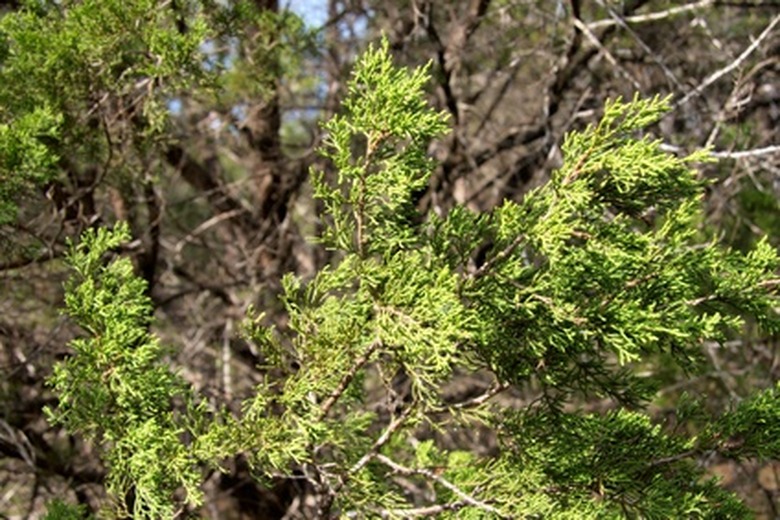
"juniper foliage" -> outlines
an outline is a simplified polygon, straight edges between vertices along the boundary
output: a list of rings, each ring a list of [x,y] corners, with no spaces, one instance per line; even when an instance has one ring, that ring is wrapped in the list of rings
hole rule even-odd
[[[427,69],[408,70],[393,67],[386,42],[359,57],[342,112],[328,122],[322,153],[335,166],[336,178],[314,170],[311,180],[326,212],[320,242],[339,254],[310,281],[286,275],[282,299],[289,321],[284,332],[265,326],[262,314],[247,321],[244,334],[258,345],[281,377],[263,382],[238,416],[205,407],[166,365],[163,350],[148,330],[152,308],[127,258],[104,256],[129,237],[125,225],[86,234],[68,258],[76,273],[67,286],[67,311],[84,329],[86,336],[71,343],[74,355],[56,367],[51,383],[61,402],[52,417],[70,429],[102,443],[118,507],[131,489],[137,518],[170,517],[177,508],[175,488],[184,488],[190,504],[199,504],[199,469],[241,452],[260,475],[288,475],[295,469],[312,484],[320,517],[401,518],[435,514],[444,518],[747,518],[748,508],[704,473],[698,459],[714,453],[734,459],[780,457],[780,386],[761,391],[715,418],[694,398],[681,408],[676,429],[654,421],[646,411],[662,382],[660,367],[673,363],[690,375],[703,368],[702,342],[723,340],[753,320],[774,334],[780,327],[777,311],[777,253],[763,240],[746,255],[721,247],[700,225],[703,185],[692,166],[708,158],[705,151],[684,158],[668,154],[642,132],[670,108],[662,98],[609,101],[599,124],[566,136],[563,165],[548,184],[489,213],[477,214],[458,206],[444,216],[416,214],[413,194],[425,186],[435,163],[426,154],[429,142],[447,130],[446,116],[427,108],[424,91]],[[440,443],[431,431],[489,425],[500,439],[498,454],[483,456]],[[444,389],[465,372],[491,373],[494,381],[480,396],[454,401]],[[516,387],[537,396],[533,401],[501,407],[491,398]],[[391,402],[397,378],[408,380],[409,393],[380,408],[369,408],[370,396],[385,393]],[[610,412],[585,412],[593,399],[607,400]]]
[[[59,7],[40,2],[26,2],[25,8],[0,18],[0,113],[0,223],[12,222],[16,215],[18,197],[56,178],[58,162],[66,156],[108,164],[112,158],[108,148],[119,146],[112,140],[129,139],[101,129],[94,121],[108,104],[126,105],[125,110],[137,112],[136,123],[147,135],[159,137],[166,120],[165,99],[178,89],[186,88],[208,79],[199,64],[197,50],[208,30],[202,16],[195,16],[186,34],[165,29],[170,15],[153,1],[124,2],[110,0],[105,1],[68,2]]]
[[[74,354],[56,366],[49,382],[57,392],[59,400],[57,410],[47,410],[52,421],[105,446],[104,459],[109,469],[107,490],[121,498],[133,492],[132,511],[124,511],[138,518],[165,518],[173,516],[174,510],[171,498],[179,487],[184,488],[190,501],[197,504],[201,495],[199,488],[200,474],[195,467],[196,457],[180,439],[187,428],[176,416],[172,405],[176,399],[192,402],[187,387],[164,363],[165,351],[148,329],[151,321],[152,307],[142,280],[134,275],[132,261],[127,257],[115,258],[105,266],[101,260],[111,250],[130,238],[128,226],[121,222],[112,230],[88,230],[79,244],[72,247],[68,259],[75,272],[66,285],[66,311],[84,330],[87,336],[70,342]],[[120,507],[128,505],[119,500]]]

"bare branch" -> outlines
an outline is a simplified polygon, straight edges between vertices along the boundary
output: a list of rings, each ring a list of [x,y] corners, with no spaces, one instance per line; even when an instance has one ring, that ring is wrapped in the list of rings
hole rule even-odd
[[[607,60],[619,73],[622,76],[629,81],[636,90],[641,90],[641,86],[637,80],[623,67],[620,64],[612,54],[601,42],[595,34],[591,31],[589,27],[578,18],[573,18],[573,23],[576,28],[580,30],[593,45],[604,55]]]
[[[527,237],[523,234],[516,237],[510,244],[492,258],[486,262],[474,272],[468,278],[475,279],[484,275],[498,263],[510,255]]]
[[[357,373],[368,361],[373,352],[382,345],[381,340],[377,339],[371,343],[361,355],[357,358],[352,366],[349,370],[343,377],[339,384],[323,403],[320,413],[320,417],[324,418],[335,404],[347,388]]]
[[[678,90],[683,91],[683,87],[674,74],[664,62],[644,41],[626,22],[626,20],[622,17],[613,9],[602,0],[598,0],[598,3],[608,11],[617,24],[631,36],[642,49],[661,69],[667,78]]]
[[[389,516],[394,517],[401,517],[405,518],[412,517],[417,517],[434,516],[449,511],[457,511],[468,505],[464,500],[457,502],[406,509],[381,510],[377,512],[384,518]]]
[[[376,454],[373,458],[389,467],[395,472],[406,476],[419,475],[437,483],[451,491],[467,504],[493,514],[500,518],[506,519],[511,518],[489,504],[479,500],[466,493],[456,486],[444,478],[429,470],[422,468],[411,468],[404,466],[381,454]]]
[[[701,95],[703,91],[724,76],[740,66],[761,44],[771,33],[777,24],[780,23],[780,15],[776,15],[760,35],[736,59],[727,66],[717,71],[709,76],[697,87],[675,103],[676,108],[686,103],[693,98]]]
[[[712,6],[716,0],[702,0],[697,2],[675,7],[662,11],[626,17],[621,19],[623,22],[635,24],[652,22],[662,20],[684,13],[706,8]],[[606,19],[586,24],[591,30],[599,28],[613,26],[621,23],[615,19]]]
[[[244,208],[240,208],[223,212],[216,215],[199,224],[195,229],[190,232],[184,237],[179,240],[173,249],[177,257],[181,254],[185,246],[195,241],[196,237],[216,225],[224,221],[245,213]]]
[[[741,159],[764,156],[767,155],[780,154],[780,146],[774,145],[755,149],[734,152],[726,151],[713,151],[709,153],[709,156],[720,159]],[[661,144],[661,150],[674,153],[684,153],[683,149],[677,146],[666,144]]]
[[[405,409],[403,413],[395,418],[391,422],[380,436],[374,443],[368,453],[367,453],[355,464],[349,469],[348,474],[354,474],[364,467],[379,450],[390,440],[392,436],[411,414],[414,407],[410,406]]]
[[[480,405],[491,399],[491,398],[507,389],[511,386],[508,382],[500,383],[496,381],[482,394],[471,399],[452,405],[452,409],[465,409],[475,407]]]

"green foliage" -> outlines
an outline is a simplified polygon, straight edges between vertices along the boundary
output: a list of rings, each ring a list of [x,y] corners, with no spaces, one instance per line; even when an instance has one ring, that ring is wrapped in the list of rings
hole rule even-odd
[[[57,499],[48,504],[46,516],[44,516],[44,520],[80,520],[91,519],[92,517],[87,515],[85,506],[81,505],[70,505],[61,500]]]
[[[19,196],[33,187],[42,184],[53,176],[55,164],[58,158],[47,145],[47,140],[57,140],[62,119],[50,109],[42,105],[5,124],[4,112],[0,108],[0,225],[16,220],[16,201]]]
[[[222,41],[226,47],[239,45],[235,53],[223,55],[209,65],[221,70],[219,81],[222,88],[219,92],[219,103],[229,109],[242,101],[271,94],[273,85],[279,77],[290,77],[303,57],[310,51],[313,34],[307,31],[301,19],[289,11],[276,12],[262,8],[255,2],[243,0],[216,12],[212,18],[216,29],[215,39]]]
[[[610,412],[604,415],[550,414],[537,409],[507,418],[504,425],[510,436],[508,443],[514,460],[519,466],[539,468],[544,477],[543,484],[553,501],[555,514],[575,513],[590,507],[595,508],[595,516],[615,518],[747,518],[750,511],[732,495],[717,487],[716,482],[704,478],[702,469],[692,461],[692,455],[700,454],[695,439],[665,434],[660,425],[654,425],[646,415],[625,410]]]
[[[717,449],[736,459],[756,458],[761,459],[780,459],[780,408],[778,404],[780,397],[780,382],[774,387],[755,394],[749,399],[740,403],[735,409],[718,418],[711,424],[703,438],[713,449]]]
[[[445,130],[445,118],[424,104],[425,68],[409,72],[392,66],[386,42],[362,55],[348,87],[343,113],[328,122],[324,154],[336,169],[336,179],[315,171],[312,182],[328,216],[320,241],[341,253],[309,282],[286,275],[282,299],[288,318],[286,334],[250,319],[244,333],[267,355],[269,376],[236,417],[222,411],[208,414],[164,363],[164,351],[149,332],[151,305],[127,258],[115,258],[104,266],[104,257],[128,237],[126,226],[87,233],[68,258],[76,273],[67,286],[66,309],[89,335],[71,343],[75,355],[56,367],[51,382],[61,401],[53,417],[67,427],[104,443],[112,491],[120,495],[133,488],[136,516],[171,516],[174,490],[181,485],[192,503],[199,501],[197,463],[217,465],[222,458],[244,453],[258,474],[273,475],[299,468],[319,492],[319,514],[403,518],[425,513],[462,518],[746,518],[748,510],[704,474],[696,458],[713,452],[728,457],[778,457],[780,417],[779,389],[766,390],[719,418],[687,411],[702,433],[695,437],[668,431],[642,411],[655,395],[654,361],[663,355],[688,371],[701,366],[700,345],[739,329],[748,317],[771,331],[777,331],[776,253],[765,240],[745,255],[724,248],[698,230],[702,187],[692,167],[704,154],[681,158],[662,153],[657,142],[639,134],[669,108],[666,99],[609,102],[601,123],[566,138],[565,163],[548,185],[481,216],[457,207],[443,218],[416,214],[412,194],[424,187],[433,166],[426,154],[429,142]],[[418,438],[422,428],[437,430],[491,424],[502,440],[498,456],[481,457]],[[494,387],[478,399],[452,403],[441,389],[461,372],[479,370],[495,374]],[[521,410],[500,410],[489,404],[490,395],[513,386],[536,389],[539,399]],[[409,392],[382,411],[366,406],[373,388],[394,395],[394,381],[408,381]],[[612,412],[583,413],[581,403],[606,398]],[[409,503],[408,486],[425,488],[430,505]],[[177,401],[184,403],[182,414],[173,413]],[[180,441],[185,429],[193,441]]]
[[[485,324],[478,347],[497,371],[519,382],[535,371],[543,383],[564,391],[595,389],[629,403],[644,396],[634,381],[605,377],[604,370],[614,356],[621,366],[653,353],[668,352],[684,367],[695,365],[701,340],[722,337],[723,328],[739,328],[743,319],[734,310],[755,316],[772,331],[778,326],[773,296],[760,286],[777,264],[777,254],[765,242],[747,256],[702,243],[695,226],[700,217],[698,199],[701,189],[689,164],[704,158],[700,153],[683,159],[661,152],[658,142],[632,136],[634,131],[659,118],[668,105],[663,99],[608,103],[602,123],[567,137],[564,147],[565,164],[548,185],[527,195],[520,204],[509,201],[495,211],[487,225],[474,221],[483,229],[466,231],[474,237],[472,247],[489,232],[493,242],[485,263],[465,288],[481,317],[476,322]]]
[[[348,87],[349,94],[343,105],[344,113],[334,117],[324,125],[327,135],[323,154],[332,161],[338,173],[338,183],[331,185],[315,172],[313,179],[316,196],[324,202],[332,222],[321,239],[329,247],[357,253],[360,257],[377,252],[392,252],[399,248],[409,247],[418,241],[410,219],[413,212],[412,194],[424,188],[434,164],[426,155],[427,142],[446,131],[446,115],[427,110],[422,88],[427,80],[427,67],[410,72],[393,67],[388,57],[388,44],[385,40],[380,49],[371,48],[359,58],[353,78]]]
[[[133,274],[132,262],[127,258],[116,258],[103,266],[103,257],[130,237],[128,227],[121,223],[113,230],[88,231],[78,245],[72,246],[67,259],[76,274],[66,284],[66,311],[89,335],[70,342],[75,355],[56,365],[49,383],[60,398],[57,410],[46,410],[53,422],[63,424],[69,431],[82,434],[106,447],[105,461],[109,468],[108,490],[119,497],[131,492],[135,495],[133,513],[135,518],[170,517],[173,513],[170,495],[181,486],[186,490],[188,503],[198,504],[201,494],[198,485],[201,475],[194,465],[196,460],[181,439],[185,429],[174,412],[173,403],[177,400],[190,404],[191,397],[181,380],[164,363],[165,352],[148,330],[151,319],[151,303],[145,291],[145,282]]]
[[[165,95],[191,84],[192,79],[203,75],[196,56],[207,31],[204,19],[194,16],[186,34],[171,30],[171,10],[159,8],[158,3],[151,0],[128,1],[104,1],[64,2],[35,9],[28,8],[3,16],[0,25],[5,47],[0,77],[5,87],[0,95],[0,105],[11,108],[10,116],[18,116],[39,106],[48,106],[64,115],[72,132],[77,132],[86,121],[78,121],[80,111],[88,102],[87,111],[95,112],[102,101],[93,97],[97,91],[105,95],[136,95],[151,129],[160,130],[165,110],[159,105]],[[138,86],[147,86],[146,91],[138,92]]]
[[[209,31],[202,16],[192,16],[186,33],[174,30],[172,10],[152,0],[95,0],[50,3],[31,2],[24,8],[3,15],[0,19],[0,136],[0,222],[14,221],[18,197],[57,178],[61,159],[79,157],[87,163],[104,162],[111,158],[110,148],[126,145],[127,135],[119,137],[109,121],[116,121],[116,112],[132,115],[141,141],[145,137],[160,138],[167,121],[167,100],[181,89],[209,83],[209,76],[201,65],[200,48]]]

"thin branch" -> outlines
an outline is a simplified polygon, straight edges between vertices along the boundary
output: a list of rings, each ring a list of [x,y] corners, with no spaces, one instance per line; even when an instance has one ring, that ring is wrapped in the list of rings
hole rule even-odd
[[[473,135],[480,135],[488,122],[492,120],[494,112],[510,90],[511,86],[516,86],[516,78],[521,66],[525,61],[516,56],[509,64],[509,71],[505,74],[505,78],[497,92],[482,116],[479,124]],[[474,105],[479,98],[488,91],[486,89],[476,92],[469,100],[470,104]],[[491,72],[491,76],[503,72],[498,67]]]
[[[451,408],[456,409],[465,409],[479,406],[498,394],[509,388],[511,385],[505,382],[501,383],[496,381],[482,394],[471,399],[452,405]]]
[[[7,446],[15,448],[18,455],[30,468],[36,469],[36,455],[33,447],[27,436],[21,428],[14,427],[4,420],[0,418],[0,442],[5,443]]]
[[[724,76],[740,66],[761,44],[771,33],[777,24],[780,23],[780,15],[776,15],[760,35],[730,64],[707,77],[703,82],[675,103],[676,108],[686,103],[693,98],[701,95],[703,91]]]
[[[780,145],[770,146],[749,150],[733,152],[725,151],[713,151],[709,152],[709,156],[720,159],[742,159],[767,155],[780,154]],[[659,147],[664,151],[675,153],[682,153],[685,151],[680,147],[667,144],[663,144]]]
[[[693,457],[698,456],[702,454],[701,449],[695,448],[677,454],[665,457],[651,461],[649,465],[651,467],[655,467],[663,465],[669,464]]]
[[[607,60],[619,73],[622,76],[631,83],[636,90],[641,90],[641,86],[637,80],[623,67],[620,64],[612,54],[601,42],[591,29],[578,18],[573,18],[573,23],[576,28],[580,30],[593,45],[604,55]]]
[[[623,22],[632,24],[652,22],[666,19],[679,14],[706,8],[712,6],[716,0],[702,0],[697,2],[671,8],[667,10],[622,18]],[[605,19],[587,24],[590,29],[613,26],[619,24],[618,20],[612,19]]]
[[[710,156],[718,158],[739,159],[780,153],[780,146],[775,145],[756,149],[737,152],[711,152]]]
[[[538,124],[529,128],[513,128],[499,141],[494,145],[486,149],[473,154],[473,161],[477,166],[481,166],[500,154],[507,151],[522,145],[527,145],[546,135],[546,128],[545,124]]]
[[[374,443],[367,453],[343,475],[339,477],[339,481],[330,489],[321,506],[321,511],[329,511],[335,499],[337,494],[347,483],[351,476],[359,471],[368,463],[391,438],[394,433],[401,427],[411,414],[415,408],[413,405],[406,408],[401,415],[395,417],[380,436]]]
[[[177,242],[173,249],[177,257],[181,254],[185,246],[195,241],[196,237],[221,222],[235,217],[244,213],[246,210],[242,208],[239,208],[219,213],[201,223],[193,230]]]
[[[476,279],[484,275],[498,263],[500,262],[510,255],[527,237],[523,234],[516,237],[510,244],[492,258],[486,262],[468,277],[471,279]]]
[[[389,467],[395,472],[407,476],[419,475],[436,482],[452,492],[456,495],[468,505],[474,507],[478,508],[495,515],[500,518],[511,518],[489,504],[479,500],[466,493],[456,486],[444,478],[429,470],[422,468],[411,468],[404,466],[381,454],[376,454],[373,458]]]
[[[40,264],[60,258],[63,254],[59,251],[55,253],[47,251],[31,258],[21,258],[7,261],[7,262],[0,264],[0,271],[7,271],[22,268],[34,264]]]
[[[599,5],[608,10],[611,16],[621,28],[627,32],[650,58],[660,67],[667,78],[680,92],[684,91],[683,87],[677,79],[675,75],[663,61],[642,39],[626,22],[619,14],[602,0],[598,0]]]
[[[390,439],[393,435],[411,414],[415,406],[409,406],[404,410],[402,414],[393,419],[380,436],[374,443],[369,451],[355,464],[349,469],[348,474],[353,474],[358,472],[369,462]],[[336,491],[342,487],[345,482],[342,482]]]
[[[201,194],[205,195],[207,201],[215,214],[236,212],[234,219],[240,230],[252,235],[256,234],[260,223],[254,220],[240,201],[229,194],[217,171],[219,164],[214,158],[206,161],[206,165],[202,165],[186,152],[181,146],[172,145],[165,152],[165,158],[171,167],[177,170],[185,181]]]
[[[368,347],[355,361],[350,369],[342,378],[338,385],[322,404],[320,415],[321,419],[327,416],[330,410],[337,402],[354,378],[357,373],[368,361],[370,357],[382,344],[381,340],[375,339]]]
[[[446,504],[440,504],[407,509],[380,510],[376,512],[381,515],[382,518],[391,517],[400,517],[404,518],[413,517],[435,516],[448,511],[457,511],[469,505],[464,501],[460,501]]]
[[[221,358],[223,391],[227,400],[231,400],[233,393],[233,379],[231,370],[232,350],[231,352],[230,340],[233,335],[233,319],[228,317],[223,330],[222,360]]]

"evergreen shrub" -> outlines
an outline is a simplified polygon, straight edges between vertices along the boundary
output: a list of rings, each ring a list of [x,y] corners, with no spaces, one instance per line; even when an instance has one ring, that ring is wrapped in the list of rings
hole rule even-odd
[[[73,354],[56,366],[49,383],[60,400],[50,420],[97,443],[102,450],[116,513],[141,518],[169,518],[203,503],[200,485],[205,469],[219,468],[229,456],[244,455],[258,476],[294,476],[308,481],[320,518],[402,518],[437,515],[444,518],[747,518],[749,509],[706,474],[700,461],[713,453],[726,458],[777,458],[780,453],[780,386],[761,390],[720,416],[711,416],[696,395],[681,401],[673,424],[653,419],[648,410],[672,365],[687,377],[707,368],[702,344],[725,340],[751,321],[773,334],[779,330],[777,288],[778,253],[764,240],[745,255],[723,247],[701,226],[703,185],[694,168],[708,152],[681,157],[666,153],[643,131],[670,110],[667,98],[610,100],[599,123],[567,136],[562,147],[565,162],[546,185],[483,214],[457,206],[443,216],[417,213],[414,195],[425,188],[436,163],[427,154],[429,143],[447,131],[447,115],[431,110],[425,101],[426,67],[411,71],[393,66],[386,42],[359,57],[341,113],[325,124],[326,138],[321,150],[336,173],[312,172],[315,195],[325,209],[319,243],[334,252],[334,261],[307,281],[291,274],[283,279],[284,330],[264,326],[262,315],[248,318],[244,334],[264,352],[269,375],[237,415],[209,407],[166,362],[166,351],[150,331],[152,304],[129,259],[111,252],[130,237],[127,225],[87,232],[68,254],[74,273],[67,285],[66,311],[85,333],[71,343]],[[489,427],[497,439],[497,449],[486,455],[442,442],[444,431]],[[472,372],[484,378],[483,392],[460,398],[444,390]],[[76,518],[79,512],[57,502],[49,517]],[[370,406],[370,395],[387,395],[381,406]],[[533,396],[533,400],[501,399],[501,395]]]

